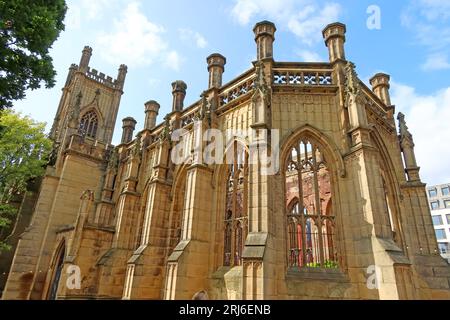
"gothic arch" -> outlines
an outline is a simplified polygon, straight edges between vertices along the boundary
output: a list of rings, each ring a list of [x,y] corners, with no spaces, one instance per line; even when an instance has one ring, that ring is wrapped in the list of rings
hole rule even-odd
[[[230,189],[229,182],[231,164],[226,163],[228,153],[234,150],[238,153],[241,152],[245,156],[240,158],[244,163],[244,168],[239,169],[238,172],[248,172],[248,166],[245,170],[249,160],[249,150],[247,140],[236,137],[227,143],[223,157],[224,164],[216,165],[211,183],[214,190],[214,206],[212,222],[215,227],[215,242],[214,240],[215,264],[216,267],[225,266],[233,267],[239,264],[240,257],[235,258],[233,252],[237,252],[242,253],[237,244],[243,248],[248,231],[248,190],[246,195],[244,190],[242,197],[243,201],[239,216],[227,207],[228,195]],[[228,264],[225,258],[226,252],[226,248],[228,241],[230,245],[229,251],[232,252]],[[244,184],[248,182],[248,177],[244,174],[243,178]],[[227,229],[232,236],[227,239]]]
[[[184,163],[184,164],[178,166],[177,165],[173,174],[174,178],[171,189],[170,194],[170,198],[172,201],[177,194],[176,193],[177,188],[179,188],[179,184],[183,182],[180,180],[182,180],[186,178],[188,168],[192,165],[188,163]],[[150,180],[149,183],[151,182]]]
[[[187,180],[188,168],[191,164],[185,164],[176,167],[174,174],[174,181],[170,193],[170,197],[171,201],[169,218],[168,223],[167,245],[168,251],[168,255],[170,255],[172,251],[178,244],[182,239],[182,234],[184,226],[184,216],[186,187]]]
[[[401,217],[400,214],[400,206],[398,196],[401,192],[398,179],[395,173],[395,167],[383,139],[381,135],[376,127],[372,127],[371,133],[370,135],[374,145],[378,152],[380,170],[382,179],[385,184],[387,195],[387,206],[389,217],[391,226],[394,230],[392,231],[398,230],[398,233],[394,233],[395,239],[402,247],[404,242]]]
[[[92,107],[85,110],[80,117],[80,121],[79,129],[82,134],[94,139],[98,139],[98,138],[102,133],[102,128],[103,128],[102,124],[103,122],[99,112],[96,107]]]
[[[339,177],[345,177],[345,166],[341,155],[337,146],[329,137],[310,125],[305,125],[292,132],[283,139],[280,160],[281,166],[282,188],[283,217],[284,225],[283,229],[287,255],[286,259],[288,267],[305,267],[338,268],[345,269],[345,245],[342,236],[343,229],[339,198]],[[333,202],[333,209],[330,208]]]
[[[342,178],[346,176],[346,170],[344,161],[341,155],[338,147],[331,138],[327,135],[323,133],[318,129],[308,124],[306,124],[294,129],[293,129],[280,141],[281,151],[280,157],[282,166],[283,168],[285,166],[290,151],[290,147],[298,140],[304,137],[311,138],[321,145],[324,151],[326,156],[334,161],[329,161],[333,168],[335,172],[340,174],[338,175]]]
[[[63,237],[57,246],[52,257],[50,267],[51,271],[47,288],[46,299],[49,300],[56,300],[60,281],[63,270],[65,257],[67,252],[66,243],[66,239]]]

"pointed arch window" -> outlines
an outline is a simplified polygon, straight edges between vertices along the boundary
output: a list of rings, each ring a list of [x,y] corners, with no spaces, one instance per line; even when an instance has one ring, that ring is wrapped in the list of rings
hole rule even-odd
[[[234,142],[232,150],[232,164],[229,165],[228,170],[226,190],[226,208],[224,216],[224,237],[223,250],[224,254],[223,261],[223,266],[237,266],[241,265],[242,254],[248,232],[248,215],[247,211],[248,195],[248,154],[244,147],[237,142]]]
[[[79,133],[84,136],[94,139],[95,139],[97,134],[98,128],[98,118],[97,113],[93,110],[90,111],[83,115],[80,122]]]
[[[48,300],[56,300],[57,298],[57,294],[59,286],[59,284],[63,269],[64,265],[65,253],[65,243],[63,242],[60,246],[58,252],[58,254],[55,261],[54,270],[53,276],[48,297]]]
[[[335,229],[336,223],[332,203],[331,176],[325,157],[319,145],[307,138],[298,141],[291,149],[285,169],[287,228],[287,258],[289,267],[338,268],[338,255],[335,240]]]

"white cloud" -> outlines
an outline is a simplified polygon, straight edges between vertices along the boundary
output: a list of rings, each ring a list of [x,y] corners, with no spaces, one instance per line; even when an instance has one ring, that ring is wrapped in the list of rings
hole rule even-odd
[[[321,31],[327,24],[338,21],[341,11],[341,6],[337,3],[331,2],[322,7],[318,6],[316,1],[308,0],[280,0],[276,1],[270,0],[235,0],[235,4],[231,10],[231,14],[238,23],[245,25],[249,23],[256,18],[266,18],[272,20],[281,26],[286,28],[295,34],[304,43],[310,45],[321,40]]]
[[[417,3],[421,8],[422,13],[427,19],[431,21],[437,19],[446,19],[450,18],[450,2],[447,0],[421,0]]]
[[[450,119],[450,87],[438,91],[430,95],[424,95],[418,94],[414,88],[406,85],[392,82],[392,100],[397,106],[399,111],[405,113],[408,127],[413,135],[416,147],[415,150],[418,163],[421,169],[422,180],[427,183],[434,184],[444,183],[450,181],[450,148],[448,148],[448,137],[450,137],[450,127],[447,120]]]
[[[115,8],[118,4],[122,3],[122,5],[130,2],[130,0],[68,0],[67,3],[68,9],[66,15],[65,24],[68,29],[80,30],[83,20],[90,22],[91,21],[98,21],[104,18],[107,13]]]
[[[81,3],[81,7],[83,8],[83,12],[88,19],[93,20],[97,20],[102,18],[105,10],[107,8],[111,5],[111,0],[82,0]]]
[[[428,71],[446,69],[448,64],[445,57],[444,53],[449,51],[450,47],[450,1],[446,0],[411,0],[408,6],[402,11],[401,18],[402,25],[410,30],[414,37],[418,45],[424,46],[429,52],[429,56],[427,61],[422,64],[422,69]]]
[[[173,69],[175,71],[179,71],[183,60],[180,56],[176,51],[171,51],[166,54],[165,63],[165,65],[169,68]]]
[[[422,66],[423,71],[428,71],[443,70],[450,69],[450,64],[448,60],[448,56],[446,54],[442,53],[435,53],[437,54],[433,54],[429,55],[426,61]]]
[[[335,3],[333,4],[327,4],[324,8],[320,10],[316,7],[312,5],[305,7],[304,11],[302,11],[291,17],[288,24],[289,29],[305,43],[311,45],[315,42],[320,41],[322,36],[321,32],[327,24],[337,21],[341,12],[341,8],[339,4]]]
[[[165,29],[161,26],[153,23],[140,11],[140,3],[133,1],[126,6],[119,19],[114,20],[113,26],[114,26],[112,33],[101,32],[97,38],[97,44],[104,59],[113,64],[117,64],[124,63],[131,67],[135,67],[148,65],[158,61],[166,61],[166,57],[170,56],[173,61],[177,60],[176,65],[178,69],[181,60],[177,52],[170,50],[168,43],[164,39]]]
[[[205,48],[208,44],[208,43],[204,36],[198,32],[192,30],[187,28],[181,28],[180,27],[179,32],[180,39],[186,42],[193,43],[199,48]]]
[[[302,50],[298,52],[297,52],[299,57],[305,62],[319,62],[323,61],[323,60],[319,54],[315,52],[307,50]]]
[[[72,6],[68,6],[68,10],[67,10],[64,23],[65,23],[66,29],[67,30],[76,30],[80,29],[81,25],[81,9],[78,5],[74,5]]]
[[[161,82],[161,80],[157,78],[149,78],[147,83],[148,83],[149,87],[152,87],[153,88],[158,86]]]

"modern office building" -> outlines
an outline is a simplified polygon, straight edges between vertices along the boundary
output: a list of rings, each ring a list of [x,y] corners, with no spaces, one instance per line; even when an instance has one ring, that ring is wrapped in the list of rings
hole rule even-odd
[[[442,184],[444,185],[439,185],[427,187],[427,192],[430,204],[433,222],[435,228],[436,236],[438,241],[438,245],[441,255],[450,262],[450,184]]]

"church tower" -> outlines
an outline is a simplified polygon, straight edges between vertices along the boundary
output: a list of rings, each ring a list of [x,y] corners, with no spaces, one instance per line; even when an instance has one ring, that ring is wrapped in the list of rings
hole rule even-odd
[[[111,143],[128,67],[120,65],[116,79],[106,75],[89,66],[93,48],[86,46],[83,50],[79,65],[72,64],[70,68],[50,134],[54,146],[45,175],[43,179],[31,224],[19,241],[4,293],[3,299],[53,299],[56,294],[55,288],[43,286],[47,278],[60,278],[62,270],[62,251],[66,253],[74,238],[63,244],[58,241],[58,237],[64,228],[76,223],[80,206],[80,195],[87,189],[99,189],[104,179],[104,171],[111,153]],[[58,256],[54,258],[55,246],[58,246]]]

